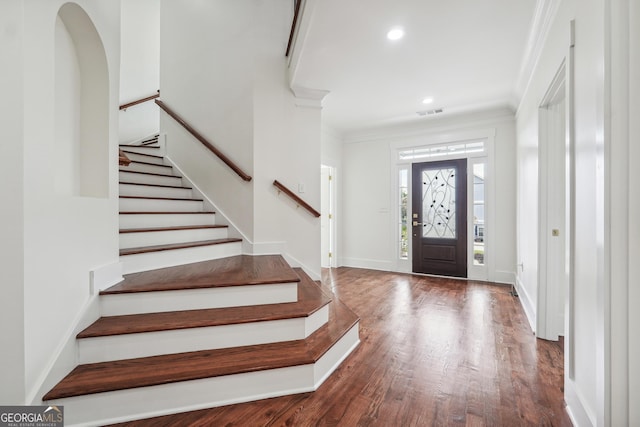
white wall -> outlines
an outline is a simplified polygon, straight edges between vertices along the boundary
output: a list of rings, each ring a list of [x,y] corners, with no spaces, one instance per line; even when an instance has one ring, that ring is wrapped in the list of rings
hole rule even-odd
[[[519,275],[520,294],[529,298],[532,310],[536,310],[537,280],[537,230],[530,226],[537,223],[537,174],[538,108],[556,72],[569,52],[569,28],[571,19],[575,19],[575,142],[576,146],[575,231],[575,291],[570,302],[572,308],[570,322],[573,326],[573,335],[568,330],[565,345],[566,358],[565,371],[565,399],[576,426],[604,425],[606,382],[604,298],[604,157],[604,0],[576,1],[566,0],[561,3],[531,80],[520,105],[517,117],[518,149],[518,259],[524,266]]]
[[[248,174],[253,175],[253,102],[252,93],[253,71],[252,2],[229,2],[222,0],[204,2],[196,0],[180,2],[166,0],[161,2],[161,89],[163,101],[228,156]],[[253,238],[253,216],[252,183],[246,183],[165,114],[160,114],[160,129],[167,134],[167,151],[169,156],[216,204],[249,238]]]
[[[629,379],[627,402],[629,411],[629,425],[640,425],[640,405],[630,403],[640,401],[640,365],[634,362],[640,360],[640,335],[636,333],[636,329],[640,322],[640,312],[637,308],[640,303],[640,287],[636,285],[640,274],[640,263],[636,261],[640,258],[640,222],[636,220],[640,217],[640,191],[636,183],[640,183],[640,170],[637,166],[640,162],[640,145],[636,142],[640,140],[640,120],[635,119],[640,116],[640,6],[637,2],[629,1],[629,37],[629,47],[627,51],[629,56],[629,91],[630,106],[628,118],[629,134],[627,142],[629,149],[629,190],[628,235],[631,236],[628,255],[628,280],[627,284],[628,294],[627,306],[628,312],[626,334],[628,346],[627,353],[628,370],[627,375]]]
[[[391,203],[392,186],[396,180],[392,158],[395,154],[393,147],[398,144],[427,144],[437,140],[442,143],[455,141],[458,134],[475,135],[494,134],[495,176],[493,180],[495,185],[495,223],[500,225],[493,231],[490,252],[487,257],[493,259],[488,265],[487,280],[513,283],[515,268],[515,129],[512,112],[500,110],[477,113],[472,115],[445,117],[410,126],[352,132],[344,136],[346,142],[343,148],[343,155],[341,183],[342,194],[339,202],[343,212],[340,239],[342,243],[340,265],[388,270],[401,270],[396,259],[395,213],[396,205]]]
[[[285,242],[285,252],[291,264],[304,266],[313,278],[320,278],[320,220],[298,206],[284,194],[279,194],[272,181],[278,180],[319,212],[320,208],[321,124],[321,111],[319,103],[306,103],[304,99],[297,99],[287,85],[285,52],[291,23],[291,2],[281,0],[276,2],[256,2],[254,12],[255,53],[253,73],[254,161],[254,243],[256,252],[269,251],[273,242]]]
[[[371,143],[346,143],[343,148],[343,173],[339,184],[342,189],[342,196],[339,200],[342,214],[341,219],[342,233],[339,238],[341,242],[341,251],[338,265],[349,266],[394,271],[395,265],[393,257],[395,245],[391,231],[392,211],[390,204],[390,193],[393,180],[389,157],[390,153],[389,142],[373,142]]]
[[[55,40],[56,45],[55,72],[55,144],[56,148],[54,164],[55,170],[55,188],[57,192],[68,196],[80,194],[80,160],[81,140],[80,136],[81,94],[81,79],[80,68],[73,40],[61,18],[57,16]]]
[[[25,390],[23,402],[39,400],[38,389],[53,366],[64,345],[73,334],[83,311],[91,301],[89,290],[91,270],[118,262],[117,204],[117,120],[119,52],[119,3],[108,1],[77,1],[91,17],[103,43],[109,69],[108,92],[104,100],[108,105],[101,116],[108,128],[96,131],[97,139],[109,147],[99,147],[105,154],[98,160],[108,167],[108,176],[102,177],[108,184],[108,197],[80,197],[56,191],[56,103],[55,52],[57,11],[65,1],[29,0],[23,2],[24,12],[23,18],[24,32],[22,51],[24,88],[13,96],[24,103],[23,138],[13,141],[23,151],[24,184],[17,187],[24,200],[24,215],[23,240],[9,246],[17,248],[24,244],[24,279],[19,285],[23,291]]]
[[[286,84],[286,59],[284,55],[291,20],[292,4],[286,0],[266,3],[258,1],[230,2],[222,0],[207,2],[193,0],[184,2],[163,1],[161,11],[161,83],[162,99],[174,110],[253,178],[249,183],[243,181],[165,114],[161,114],[161,130],[167,133],[167,154],[239,230],[248,242],[247,251],[253,253],[283,252],[294,265],[302,265],[313,275],[320,275],[320,221],[279,194],[272,184],[275,178],[295,191],[303,184],[304,192],[299,194],[306,202],[319,209],[320,195],[320,103],[303,106]]]
[[[640,138],[640,120],[634,119],[640,116],[640,6],[637,2],[629,1],[629,47],[628,51],[629,57],[629,96],[630,102],[629,119],[629,137],[627,143],[629,147],[629,165],[630,169],[629,183],[640,183],[640,168],[630,166],[637,166],[640,162],[640,145],[636,143]],[[627,306],[630,314],[627,320],[628,353],[627,361],[640,361],[640,335],[636,333],[636,328],[640,323],[640,310],[636,310],[640,302],[640,289],[637,285],[637,279],[640,275],[640,265],[637,261],[640,257],[640,222],[636,220],[640,215],[640,192],[636,184],[629,184],[629,221],[628,236],[635,236],[630,239],[628,258],[629,278],[627,285],[629,292]],[[640,402],[640,366],[636,363],[629,363],[628,377],[629,381],[629,393],[627,397],[628,402]],[[640,425],[640,405],[629,404],[629,419],[630,425]]]
[[[0,145],[0,158],[5,159],[0,170],[0,195],[3,199],[3,204],[0,210],[0,239],[3,243],[0,247],[0,260],[2,295],[0,299],[0,333],[4,342],[1,353],[0,374],[3,384],[0,388],[0,403],[5,404],[21,404],[25,402],[26,387],[25,383],[24,288],[24,195],[23,191],[24,159],[23,145],[24,119],[22,92],[24,78],[22,66],[23,57],[22,42],[24,38],[22,14],[24,5],[23,0],[7,0],[0,3],[0,70],[0,91],[3,95],[3,101],[0,105],[0,115],[2,122],[0,129],[0,139],[5,142]]]
[[[152,95],[160,88],[160,0],[129,0],[121,2],[121,55],[120,78],[120,105]],[[158,131],[159,127],[159,108],[151,101],[120,111],[119,115],[120,123],[119,141],[124,142],[129,142],[149,135]]]

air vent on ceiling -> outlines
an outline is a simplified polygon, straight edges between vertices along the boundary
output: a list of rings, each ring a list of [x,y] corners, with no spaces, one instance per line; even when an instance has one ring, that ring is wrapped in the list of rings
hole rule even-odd
[[[443,112],[443,109],[434,109],[432,110],[427,110],[419,111],[416,113],[420,116],[423,116],[439,114]]]

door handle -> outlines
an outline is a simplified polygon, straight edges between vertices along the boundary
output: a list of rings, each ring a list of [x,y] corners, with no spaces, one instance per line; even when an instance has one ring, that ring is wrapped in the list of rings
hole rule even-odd
[[[414,226],[423,225],[424,225],[424,223],[415,221],[414,220],[412,225]]]

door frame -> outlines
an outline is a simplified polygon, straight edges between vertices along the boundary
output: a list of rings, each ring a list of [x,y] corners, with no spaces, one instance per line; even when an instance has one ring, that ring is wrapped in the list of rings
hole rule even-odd
[[[336,239],[337,235],[336,228],[336,168],[323,164],[321,166],[321,258],[321,268],[337,268],[337,250]],[[325,180],[325,173],[329,178]]]
[[[484,152],[448,156],[432,160],[437,160],[466,158],[468,165],[482,158],[485,163],[485,221],[487,232],[485,236],[485,250],[486,254],[484,266],[474,266],[472,257],[467,256],[467,279],[472,280],[489,281],[505,283],[514,283],[514,273],[496,272],[495,266],[493,230],[495,230],[495,155],[494,142],[497,128],[490,127],[471,130],[452,131],[438,134],[424,134],[410,135],[397,142],[390,143],[390,169],[393,173],[391,182],[389,206],[393,207],[393,211],[389,217],[390,221],[389,228],[391,235],[398,244],[391,248],[394,270],[399,272],[412,273],[412,263],[413,251],[411,241],[409,245],[407,258],[401,258],[399,249],[400,235],[400,218],[398,204],[400,198],[399,189],[399,175],[402,170],[409,170],[409,176],[413,163],[420,163],[428,160],[422,159],[406,160],[400,159],[399,154],[404,150],[455,144],[472,141],[484,141],[485,147]],[[467,203],[468,215],[472,215],[473,203]],[[408,210],[412,212],[411,196],[409,197]],[[410,178],[408,193],[412,192]]]
[[[538,289],[537,296],[536,335],[540,338],[556,341],[558,337],[565,335],[565,307],[569,280],[568,273],[570,242],[568,238],[570,234],[570,226],[568,201],[571,197],[570,182],[567,178],[570,159],[567,143],[569,131],[567,116],[566,63],[563,61],[540,104],[538,111],[539,122],[538,161]],[[559,105],[563,106],[564,110],[560,112]]]

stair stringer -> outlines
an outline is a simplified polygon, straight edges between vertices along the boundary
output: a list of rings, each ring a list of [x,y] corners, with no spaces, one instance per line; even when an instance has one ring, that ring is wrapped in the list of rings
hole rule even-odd
[[[356,322],[331,348],[314,363],[288,367],[151,386],[51,400],[47,401],[47,405],[65,405],[75,410],[65,412],[65,426],[96,426],[222,406],[288,395],[315,391],[322,383],[359,344],[359,322]]]
[[[242,238],[242,253],[248,255],[282,255],[292,268],[298,267],[301,268],[314,280],[321,280],[321,274],[298,260],[289,253],[286,241],[264,242],[256,243],[251,239],[225,214],[224,210],[220,209],[188,176],[169,156],[165,154],[165,159],[182,177],[183,183],[192,188],[194,197],[203,200],[206,208],[216,212],[216,223],[228,226],[229,237]]]

